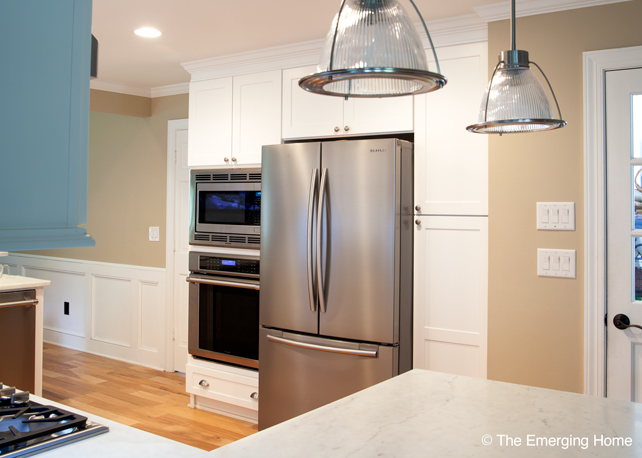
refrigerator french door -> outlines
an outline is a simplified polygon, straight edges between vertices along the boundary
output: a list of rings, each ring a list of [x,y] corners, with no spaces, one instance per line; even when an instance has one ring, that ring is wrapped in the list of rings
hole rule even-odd
[[[411,143],[394,139],[298,143],[262,147],[262,223],[260,315],[259,380],[259,429],[263,429],[392,377],[411,368],[412,322],[413,155]]]

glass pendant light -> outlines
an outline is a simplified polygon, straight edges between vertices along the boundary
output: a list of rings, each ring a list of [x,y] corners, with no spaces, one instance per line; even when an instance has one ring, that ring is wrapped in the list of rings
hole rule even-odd
[[[511,36],[512,46],[511,50],[501,52],[490,82],[482,100],[478,123],[468,126],[467,130],[474,133],[516,133],[541,131],[561,128],[567,124],[562,118],[560,108],[552,88],[548,79],[539,66],[534,62],[529,61],[528,51],[516,50],[515,43],[515,0],[511,0]],[[549,99],[540,83],[531,70],[530,64],[535,65],[544,77],[553,96],[558,114],[558,119],[553,118],[553,109]]]
[[[302,78],[298,83],[304,90],[325,95],[347,97],[386,97],[419,94],[441,89],[448,81],[440,74],[439,63],[426,25],[414,2],[409,0],[419,15],[431,44],[437,67],[437,73],[429,72],[424,49],[418,34],[408,15],[397,0],[342,0],[339,12],[335,17],[327,36],[317,73]]]

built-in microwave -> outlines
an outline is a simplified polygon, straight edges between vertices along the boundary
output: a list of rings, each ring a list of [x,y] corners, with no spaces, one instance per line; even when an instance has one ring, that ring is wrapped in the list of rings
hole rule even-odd
[[[261,168],[254,169],[218,170],[192,170],[190,183],[191,189],[190,244],[202,245],[253,248],[260,249],[261,199]]]

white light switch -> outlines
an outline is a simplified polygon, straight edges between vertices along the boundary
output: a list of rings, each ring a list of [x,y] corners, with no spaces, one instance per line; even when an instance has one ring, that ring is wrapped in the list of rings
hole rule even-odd
[[[544,202],[537,202],[537,230],[575,230],[575,206],[574,202],[563,203],[561,202],[556,203],[552,202],[548,203]]]
[[[160,241],[159,232],[159,227],[149,227],[149,241]]]
[[[538,276],[562,277],[567,278],[576,278],[576,250],[562,250],[538,249]]]

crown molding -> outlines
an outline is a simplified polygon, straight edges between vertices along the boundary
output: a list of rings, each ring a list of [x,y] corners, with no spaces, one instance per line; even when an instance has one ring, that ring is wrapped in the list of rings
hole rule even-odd
[[[182,63],[183,68],[190,73],[192,82],[239,75],[257,72],[274,70],[318,64],[325,39],[311,41],[298,43],[207,59]],[[458,17],[428,22],[427,26],[436,47],[483,41],[487,41],[487,23],[474,14]],[[421,24],[415,24],[426,49],[430,47],[426,34]]]
[[[129,85],[122,83],[116,82],[97,79],[92,79],[90,82],[90,88],[92,89],[138,96],[147,97],[151,97],[151,88],[147,88]]]
[[[189,93],[189,83],[180,83],[178,84],[168,85],[164,86],[156,87],[151,88],[151,97],[154,98],[174,95],[185,94]]]
[[[516,17],[522,17],[588,7],[631,1],[632,0],[516,0]],[[510,19],[510,2],[502,2],[473,8],[480,18],[488,22]]]

